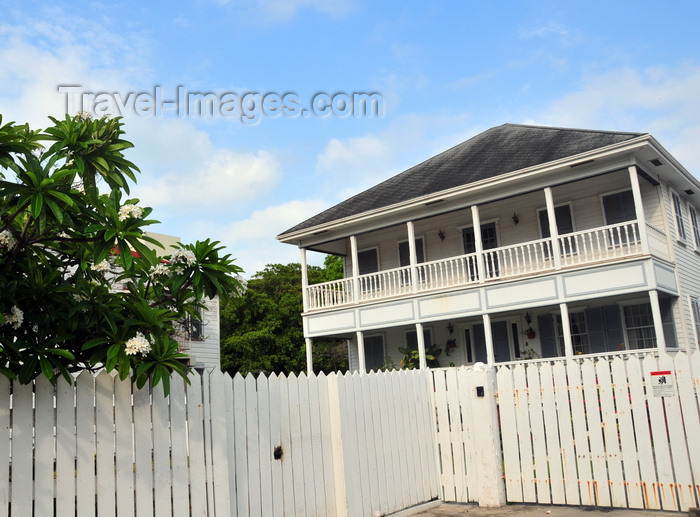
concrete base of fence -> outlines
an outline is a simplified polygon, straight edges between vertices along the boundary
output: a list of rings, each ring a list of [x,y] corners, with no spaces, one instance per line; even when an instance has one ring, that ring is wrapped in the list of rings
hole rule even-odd
[[[471,395],[473,412],[472,416],[474,420],[480,422],[480,432],[476,433],[474,438],[477,454],[478,496],[479,506],[486,507],[500,507],[506,504],[505,486],[502,475],[501,456],[501,448],[496,398],[496,373],[494,368],[478,363],[473,368],[471,381],[472,391]]]

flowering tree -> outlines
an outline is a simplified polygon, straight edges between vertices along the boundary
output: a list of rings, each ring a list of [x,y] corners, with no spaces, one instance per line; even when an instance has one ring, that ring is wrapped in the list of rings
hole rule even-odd
[[[206,240],[174,249],[167,259],[159,258],[151,245],[163,246],[143,233],[143,228],[158,221],[150,220],[151,208],[138,206],[139,199],[127,199],[130,181],[135,183],[137,167],[122,155],[133,144],[123,139],[122,121],[118,118],[92,119],[81,114],[61,120],[51,118],[53,125],[42,132],[29,129],[27,125],[0,122],[0,373],[25,384],[42,374],[54,382],[60,375],[71,381],[70,373],[83,369],[115,369],[123,380],[130,376],[140,388],[150,379],[154,385],[162,381],[167,394],[171,373],[176,372],[186,378],[189,369],[174,337],[178,322],[187,317],[197,319],[205,297],[224,296],[239,292],[240,285],[235,275],[241,271],[229,255],[222,255],[219,243]]]

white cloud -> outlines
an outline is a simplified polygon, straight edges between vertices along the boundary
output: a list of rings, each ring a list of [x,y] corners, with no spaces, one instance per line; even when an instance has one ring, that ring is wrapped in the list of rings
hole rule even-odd
[[[328,207],[325,200],[296,200],[254,211],[249,217],[226,224],[222,223],[217,227],[213,227],[210,221],[193,222],[188,231],[189,234],[211,236],[225,245],[238,264],[245,270],[245,276],[249,277],[261,270],[269,263],[288,263],[301,261],[298,248],[292,245],[279,243],[274,237]],[[315,259],[321,263],[323,259]]]
[[[384,132],[345,139],[331,139],[317,159],[316,168],[317,175],[322,176],[338,201],[349,197],[439,153],[475,134],[472,127],[466,126],[465,122],[470,118],[467,114],[435,114],[426,115],[410,114],[397,119]]]
[[[700,133],[700,87],[700,66],[687,64],[675,67],[656,67],[639,70],[627,68],[587,77],[579,90],[564,96],[548,105],[539,116],[533,117],[527,122],[550,125],[651,133],[685,166],[692,172],[700,173],[700,148],[697,144]]]
[[[139,166],[143,173],[134,192],[146,205],[156,207],[159,213],[181,213],[204,212],[243,201],[250,201],[271,189],[279,176],[279,165],[276,158],[267,151],[243,152],[215,147],[206,132],[196,129],[191,122],[182,120],[163,120],[139,119],[133,121],[133,131],[126,129],[139,142],[131,157]]]
[[[80,85],[87,91],[116,90],[125,89],[131,77],[148,77],[148,66],[145,61],[147,44],[138,34],[114,34],[96,18],[88,20],[72,15],[68,16],[60,8],[46,8],[33,19],[21,18],[11,24],[6,20],[0,27],[0,82],[3,86],[0,96],[0,110],[6,118],[21,122],[29,122],[33,127],[42,128],[49,124],[47,115],[62,116],[66,109],[65,96],[57,91],[60,84]]]

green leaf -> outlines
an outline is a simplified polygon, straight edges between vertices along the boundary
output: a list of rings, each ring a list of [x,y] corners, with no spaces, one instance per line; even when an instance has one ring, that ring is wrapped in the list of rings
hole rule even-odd
[[[31,206],[30,210],[33,217],[37,219],[41,213],[42,209],[43,209],[44,199],[43,195],[40,193],[36,193],[31,199]]]

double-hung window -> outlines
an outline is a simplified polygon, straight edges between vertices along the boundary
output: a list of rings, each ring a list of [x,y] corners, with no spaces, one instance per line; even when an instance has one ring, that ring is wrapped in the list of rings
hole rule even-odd
[[[691,298],[691,304],[692,312],[694,323],[696,338],[696,344],[700,346],[700,301],[695,298]]]
[[[585,316],[585,312],[570,312],[569,317],[572,345],[574,355],[586,354],[590,353],[590,348],[589,339]],[[556,315],[556,324],[557,336],[562,356],[565,356],[565,343],[562,318],[561,315]]]
[[[624,305],[623,309],[625,329],[627,335],[627,339],[630,349],[634,349],[655,348],[657,345],[652,312],[650,303],[644,303],[633,305]]]
[[[671,193],[675,216],[677,231],[677,238],[680,240],[685,241],[686,239],[685,222],[684,224],[683,207],[681,201],[678,195],[674,192]]]
[[[689,205],[689,210],[690,220],[694,238],[694,244],[696,249],[700,250],[700,228],[698,225],[698,219],[696,209],[691,205]]]

